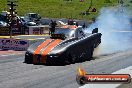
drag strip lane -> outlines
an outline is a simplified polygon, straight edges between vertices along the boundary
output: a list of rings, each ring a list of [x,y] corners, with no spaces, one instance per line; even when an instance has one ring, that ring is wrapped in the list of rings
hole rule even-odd
[[[0,55],[0,58],[4,58],[5,57],[6,58],[14,56],[18,56],[19,54],[19,56],[25,54],[23,53],[19,53],[17,54],[6,54]]]
[[[23,61],[24,56],[25,52],[21,53],[19,53],[15,54],[16,53],[10,54],[6,54],[0,55],[0,63],[14,62],[19,61]]]
[[[53,66],[35,65],[22,63],[22,61],[17,61],[5,63],[0,63],[0,87],[3,88],[3,87],[6,88],[76,88],[80,86],[76,83],[76,75],[78,66],[80,66],[80,65],[84,68],[85,68],[88,73],[111,73],[122,68],[124,68],[130,66],[132,63],[132,58],[131,60],[132,55],[132,51],[127,51],[119,53],[118,53],[106,56],[101,56],[97,58],[100,58],[95,60],[89,61],[85,61],[87,62],[73,64],[65,66]],[[17,59],[21,58],[23,57],[20,57]]]

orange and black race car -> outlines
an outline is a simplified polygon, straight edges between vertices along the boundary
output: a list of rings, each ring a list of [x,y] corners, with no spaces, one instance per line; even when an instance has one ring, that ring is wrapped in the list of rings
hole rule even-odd
[[[52,64],[73,63],[79,61],[86,60],[90,60],[93,54],[93,52],[94,48],[98,46],[101,42],[101,33],[98,33],[98,30],[94,29],[92,33],[86,34],[84,32],[82,27],[72,26],[64,26],[61,28],[56,28],[54,35],[53,33],[50,38],[46,38],[45,40],[41,40],[33,44],[28,48],[26,53],[25,54],[25,63],[42,64]]]

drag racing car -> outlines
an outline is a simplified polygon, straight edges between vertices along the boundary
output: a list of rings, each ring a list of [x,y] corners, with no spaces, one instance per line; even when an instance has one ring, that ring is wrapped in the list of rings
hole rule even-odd
[[[47,38],[43,40],[41,40],[31,45],[27,50],[25,54],[25,63],[40,64],[67,64],[74,63],[80,61],[87,60],[91,60],[93,54],[94,48],[98,46],[101,42],[101,35],[103,35],[94,29],[92,33],[84,33],[84,29],[80,26],[64,26],[60,28],[56,28],[55,33],[50,36],[50,38]]]

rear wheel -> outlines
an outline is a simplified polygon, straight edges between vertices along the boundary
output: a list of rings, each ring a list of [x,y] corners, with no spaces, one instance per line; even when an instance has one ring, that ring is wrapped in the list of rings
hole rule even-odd
[[[94,49],[93,45],[91,48],[90,47],[87,53],[86,52],[86,57],[85,57],[88,61],[92,60],[93,53]]]

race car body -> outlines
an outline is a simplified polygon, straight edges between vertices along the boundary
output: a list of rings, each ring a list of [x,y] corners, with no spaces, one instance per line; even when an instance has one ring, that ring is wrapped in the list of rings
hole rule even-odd
[[[26,53],[25,56],[25,61],[26,63],[41,64],[56,64],[69,63],[73,63],[77,61],[88,60],[90,60],[93,54],[93,52],[94,48],[98,46],[101,42],[101,33],[93,33],[85,34],[83,31],[82,27],[70,26],[64,26],[64,27],[56,29],[54,34],[52,34],[50,38],[46,38],[45,40],[42,40],[33,44],[28,48]]]

